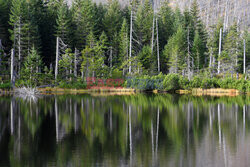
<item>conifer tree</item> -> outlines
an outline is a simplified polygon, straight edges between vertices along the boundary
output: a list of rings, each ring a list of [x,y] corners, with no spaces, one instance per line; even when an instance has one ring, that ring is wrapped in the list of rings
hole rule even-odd
[[[39,72],[38,67],[39,69],[42,65],[42,60],[40,56],[34,46],[33,46],[30,51],[27,57],[25,58],[24,65],[22,68],[22,73],[21,77],[23,81],[25,81],[27,85],[25,86],[36,86],[37,83],[39,78]]]
[[[63,1],[60,5],[60,7],[58,9],[58,13],[56,21],[56,34],[55,34],[56,36],[61,38],[62,39],[64,43],[68,43],[69,39],[69,31],[70,33],[69,24],[69,15],[67,6]]]
[[[186,62],[185,61],[185,32],[184,30],[180,25],[176,33],[169,39],[168,43],[165,47],[164,51],[164,55],[168,60],[169,73],[177,73],[184,68]]]
[[[119,55],[119,61],[121,66],[123,62],[128,60],[129,58],[128,54],[129,50],[128,51],[129,47],[129,42],[128,31],[128,27],[126,19],[124,19],[123,22],[121,30],[119,36],[119,52],[120,50]],[[122,66],[123,71],[123,75],[127,72],[128,68],[128,67],[127,63],[126,66],[125,64],[123,68]]]
[[[85,44],[87,43],[86,39],[90,32],[93,31],[93,30],[95,26],[94,15],[95,15],[94,8],[93,4],[91,0],[75,0],[72,7],[74,24],[75,26],[74,30],[75,32],[75,46],[79,49],[81,50],[85,48]]]
[[[237,44],[239,41],[239,35],[237,31],[237,24],[235,24],[231,26],[227,35],[226,36],[224,46],[224,53],[222,57],[221,55],[221,64],[223,71],[227,71],[231,73],[232,74],[236,72],[239,68],[239,49]]]
[[[140,4],[138,7],[136,15],[135,24],[135,31],[137,38],[134,39],[137,40],[137,49],[138,47],[137,54],[142,49],[144,45],[150,45],[151,43],[152,32],[153,18],[153,11],[152,6],[149,1],[150,0],[145,0],[145,2]]]
[[[10,27],[8,23],[9,19],[10,6],[11,2],[10,0],[0,0],[0,39],[3,46],[5,46],[5,50],[9,50],[9,49],[11,45],[9,37],[9,33],[8,30]]]

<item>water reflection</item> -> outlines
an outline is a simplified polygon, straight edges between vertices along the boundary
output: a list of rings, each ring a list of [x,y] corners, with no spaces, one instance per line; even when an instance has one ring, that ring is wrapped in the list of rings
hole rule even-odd
[[[12,97],[0,97],[0,166],[34,166],[38,164],[42,166],[193,166],[250,166],[250,151],[249,119],[250,97],[241,96],[235,97],[196,97],[190,96],[137,94],[129,96],[102,96],[80,95],[44,96],[35,103]]]

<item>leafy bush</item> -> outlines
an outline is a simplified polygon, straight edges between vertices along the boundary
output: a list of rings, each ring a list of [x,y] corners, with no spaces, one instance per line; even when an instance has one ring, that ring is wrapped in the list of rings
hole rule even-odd
[[[195,76],[190,82],[189,86],[192,88],[200,88],[201,86],[202,81],[199,76]]]
[[[147,75],[139,77],[129,78],[126,81],[124,85],[127,87],[142,90],[152,90],[156,89],[159,90],[163,90],[163,82],[165,77],[166,76],[160,73],[159,75],[150,77],[150,76]]]
[[[201,83],[201,88],[205,89],[216,88],[218,87],[217,80],[216,78],[211,78],[213,79],[208,78],[204,78]]]
[[[12,88],[12,87],[11,83],[3,83],[1,84],[0,85],[0,89],[8,90]]]
[[[216,88],[233,89],[237,89],[241,91],[241,92],[245,92],[250,91],[250,81],[247,80],[247,81],[243,78],[240,80],[229,78],[220,79],[216,78],[211,78],[195,76],[190,82],[186,77],[181,76],[177,74],[170,74],[166,75],[160,74],[159,75],[150,77],[150,76],[145,75],[140,77],[130,78],[125,81],[124,86],[136,89],[145,90],[153,90],[155,89],[160,90],[164,90],[168,91],[173,92],[179,89],[201,88],[205,89]]]
[[[179,84],[181,89],[189,89],[189,80],[186,78],[182,76],[180,76],[179,80]]]
[[[65,82],[61,81],[63,82],[60,82],[58,87],[60,88],[67,89],[86,89],[86,83],[81,82],[77,81],[79,82],[68,82],[70,83]]]
[[[112,72],[111,78],[112,77],[114,79],[119,79],[123,78],[123,72],[121,71],[118,70],[120,69],[114,69]]]
[[[180,78],[178,74],[170,74],[166,76],[163,82],[164,89],[167,91],[168,91],[172,92],[177,90],[180,89],[179,81],[179,77]]]

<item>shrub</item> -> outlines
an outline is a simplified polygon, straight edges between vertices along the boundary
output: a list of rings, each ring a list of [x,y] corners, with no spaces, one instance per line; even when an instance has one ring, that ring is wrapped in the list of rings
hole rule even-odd
[[[201,83],[201,88],[205,89],[216,88],[217,86],[217,81],[214,77],[213,79],[208,78],[204,78]]]
[[[73,82],[69,83],[65,82],[61,81],[63,82],[60,82],[58,87],[60,88],[67,89],[86,89],[86,83],[81,82],[77,81],[78,82]]]
[[[163,86],[166,91],[174,92],[175,91],[179,89],[180,89],[179,81],[179,77],[180,78],[178,74],[170,74],[166,76],[163,82]]]
[[[11,83],[4,83],[0,84],[0,89],[2,89],[6,90],[7,89],[8,90],[12,88],[12,87]]]
[[[179,80],[179,84],[181,89],[189,89],[189,80],[186,78],[182,76],[180,76]]]
[[[199,76],[195,76],[190,82],[189,86],[192,88],[200,88],[201,86],[202,81]]]
[[[219,82],[219,87],[225,89],[230,89],[235,88],[234,85],[234,80],[231,78],[227,78],[223,79],[219,80],[218,84]]]

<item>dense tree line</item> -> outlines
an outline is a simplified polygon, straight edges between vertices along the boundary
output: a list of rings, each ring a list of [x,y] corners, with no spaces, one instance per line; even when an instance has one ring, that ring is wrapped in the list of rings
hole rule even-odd
[[[250,61],[250,36],[248,31],[240,30],[236,23],[227,29],[223,28],[223,18],[219,19],[217,24],[206,29],[200,18],[198,2],[194,1],[190,9],[186,9],[182,13],[179,8],[171,9],[168,2],[158,5],[154,1],[146,0],[143,3],[139,0],[133,0],[130,5],[122,8],[117,0],[111,0],[106,4],[97,4],[89,0],[74,0],[71,7],[62,0],[0,0],[0,63],[1,75],[10,73],[10,50],[14,49],[15,64],[14,69],[16,78],[22,81],[41,84],[52,83],[54,79],[53,74],[56,67],[56,57],[58,53],[58,75],[57,80],[84,80],[87,76],[102,78],[116,76],[120,77],[142,75],[151,75],[173,73],[179,74],[190,79],[201,73],[208,73],[209,77],[230,75],[232,78],[236,74],[247,72]],[[244,71],[244,54],[246,58]]]

